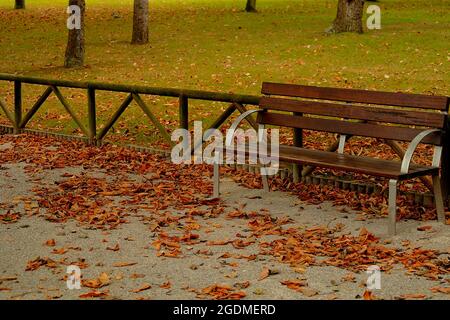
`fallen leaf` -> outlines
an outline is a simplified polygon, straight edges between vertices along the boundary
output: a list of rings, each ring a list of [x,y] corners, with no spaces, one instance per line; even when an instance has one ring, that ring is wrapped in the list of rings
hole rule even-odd
[[[375,297],[371,291],[367,290],[366,290],[363,295],[364,300],[375,300]]]
[[[401,299],[419,299],[417,300],[425,299],[427,296],[424,294],[405,294],[398,297]]]
[[[160,288],[165,289],[170,289],[171,287],[171,282],[169,281],[167,282],[166,282],[161,285],[160,284]]]
[[[46,246],[52,247],[56,246],[56,242],[55,239],[49,239],[51,240],[47,240],[45,243]]]
[[[104,291],[93,291],[83,294],[82,294],[78,297],[83,298],[93,298],[104,297],[108,296],[109,292],[110,291],[106,290]]]
[[[307,284],[305,281],[299,280],[284,280],[286,281],[282,281],[281,284],[286,286],[290,289],[298,291],[301,291],[302,288],[307,286]]]
[[[119,244],[115,244],[117,245],[113,247],[107,247],[107,250],[113,251],[115,252],[120,250],[120,248]]]
[[[96,279],[84,280],[82,281],[82,285],[85,287],[96,289],[109,285],[110,281],[109,275],[104,272]]]
[[[137,289],[132,290],[129,292],[136,293],[140,293],[140,292],[148,290],[152,288],[153,287],[149,284],[145,284],[143,285]]]
[[[135,262],[123,262],[114,264],[113,263],[113,267],[125,267],[132,266],[138,264]]]

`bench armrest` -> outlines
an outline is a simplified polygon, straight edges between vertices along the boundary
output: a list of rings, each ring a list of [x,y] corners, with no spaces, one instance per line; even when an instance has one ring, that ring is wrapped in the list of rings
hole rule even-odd
[[[258,109],[256,110],[250,110],[245,112],[238,117],[227,132],[225,145],[227,146],[225,147],[229,147],[232,145],[235,132],[238,127],[246,118],[254,113],[263,112],[267,111],[263,109]]]
[[[410,164],[413,156],[418,146],[425,137],[433,133],[442,131],[439,129],[430,129],[422,132],[417,135],[411,142],[406,151],[402,161],[401,170],[401,174],[407,174],[409,171]],[[436,146],[433,158],[433,166],[439,167],[440,161],[442,150],[442,146]]]

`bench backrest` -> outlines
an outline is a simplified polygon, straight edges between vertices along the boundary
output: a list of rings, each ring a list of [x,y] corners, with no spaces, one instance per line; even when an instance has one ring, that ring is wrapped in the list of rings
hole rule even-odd
[[[427,136],[422,143],[441,145],[447,121],[447,115],[450,99],[444,96],[439,96],[347,89],[271,83],[263,83],[262,92],[265,96],[260,99],[260,108],[267,111],[258,114],[258,123],[286,127],[306,129],[349,135],[362,136],[403,141],[411,141],[419,133],[427,128],[443,129],[442,133],[438,133]]]

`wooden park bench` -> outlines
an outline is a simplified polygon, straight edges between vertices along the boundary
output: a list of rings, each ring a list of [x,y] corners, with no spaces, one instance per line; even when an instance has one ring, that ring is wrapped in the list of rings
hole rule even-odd
[[[254,113],[258,113],[256,122],[262,129],[265,125],[294,128],[296,146],[280,145],[280,161],[300,166],[304,165],[360,173],[389,179],[389,208],[388,231],[390,235],[396,234],[396,205],[397,185],[399,181],[431,175],[438,219],[445,223],[444,205],[440,179],[440,164],[449,104],[449,97],[359,90],[331,88],[286,84],[264,83],[262,90],[263,96],[260,100],[259,109],[245,112],[235,122],[230,129],[233,133],[242,121]],[[402,161],[395,161],[345,154],[344,147],[347,140],[353,136],[369,137],[381,139],[387,142],[404,141],[409,142],[409,147],[404,153]],[[338,134],[337,150],[324,151],[302,148],[301,129],[305,129]],[[411,163],[414,152],[420,143],[434,145],[434,155],[431,165],[420,165]],[[216,164],[214,169],[214,194],[219,197],[219,164]],[[267,180],[263,181],[267,190]]]

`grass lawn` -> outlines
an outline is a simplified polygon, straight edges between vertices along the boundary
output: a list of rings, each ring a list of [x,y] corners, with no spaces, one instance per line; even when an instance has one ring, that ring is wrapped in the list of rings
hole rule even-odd
[[[90,80],[254,94],[258,94],[263,81],[276,81],[315,85],[449,95],[450,80],[450,2],[442,0],[419,0],[415,1],[383,0],[379,3],[382,14],[382,30],[367,31],[364,35],[348,34],[326,36],[323,32],[331,23],[336,13],[336,0],[258,0],[259,14],[249,14],[242,11],[245,5],[245,0],[163,0],[151,1],[151,44],[144,46],[131,46],[132,0],[87,0],[86,67],[72,70],[62,68],[67,35],[65,8],[68,0],[27,0],[27,10],[12,10],[13,0],[0,0],[0,72],[60,79]],[[155,142],[158,136],[156,129],[147,125],[140,111],[134,105],[115,128],[115,138],[122,137],[139,142]],[[70,133],[74,132],[75,126],[53,95],[29,125],[33,128],[43,128]],[[176,126],[178,108],[177,100],[147,96],[146,100],[170,129]],[[205,120],[205,126],[226,108],[225,104],[198,101],[191,104],[191,120]],[[99,93],[99,126],[111,116],[123,98],[123,94]],[[86,100],[84,91],[62,89],[81,117],[86,114]],[[45,88],[27,85],[25,89],[25,107],[29,108]],[[0,96],[11,106],[13,101],[12,86],[0,83]]]

